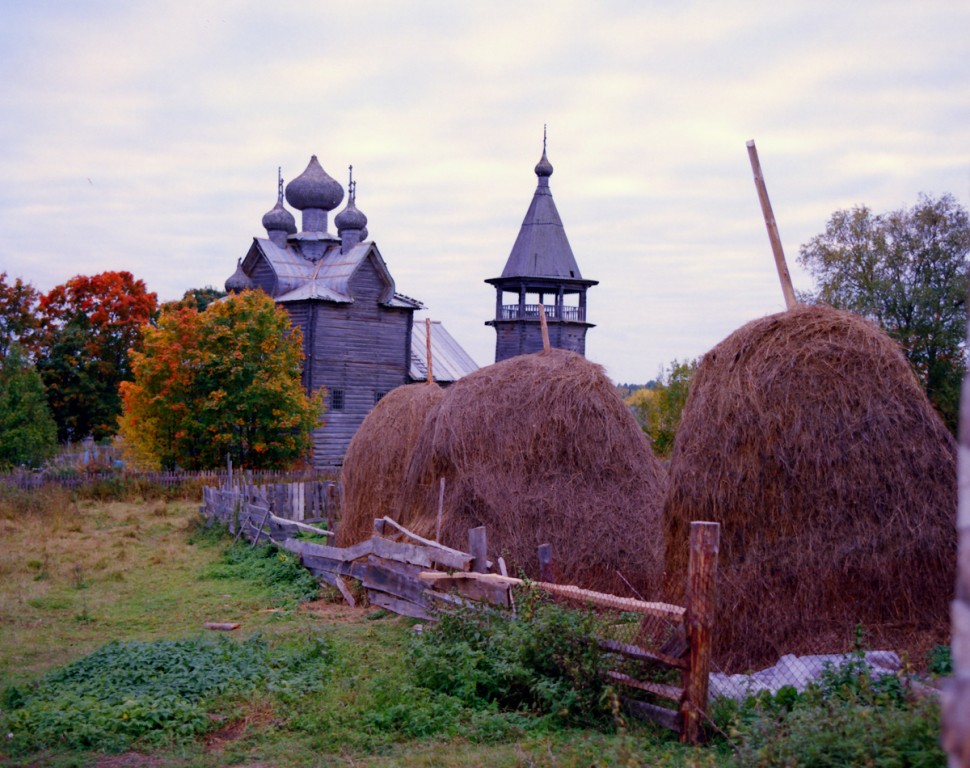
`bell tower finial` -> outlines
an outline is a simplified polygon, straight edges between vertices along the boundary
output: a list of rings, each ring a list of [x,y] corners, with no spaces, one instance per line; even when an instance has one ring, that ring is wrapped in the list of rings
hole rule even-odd
[[[284,193],[284,182],[281,171],[281,166],[278,166],[278,203],[282,205]]]
[[[547,149],[547,124],[544,123],[543,136],[543,154],[545,154]]]

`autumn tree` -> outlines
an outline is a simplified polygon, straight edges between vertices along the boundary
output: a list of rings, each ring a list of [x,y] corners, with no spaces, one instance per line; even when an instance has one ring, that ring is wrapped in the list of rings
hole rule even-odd
[[[39,308],[42,319],[41,340],[37,366],[47,389],[48,397],[61,440],[78,440],[90,435],[97,439],[113,436],[117,430],[117,420],[121,412],[120,383],[131,378],[129,351],[140,344],[143,327],[154,317],[157,309],[156,294],[148,292],[143,281],[124,271],[87,276],[76,276],[40,298]]]
[[[655,454],[662,458],[668,458],[673,448],[674,441],[689,390],[691,380],[697,369],[698,360],[681,362],[675,359],[668,368],[661,370],[653,386],[637,390],[626,401],[651,442]]]
[[[6,357],[12,344],[16,343],[20,346],[21,352],[29,357],[36,351],[37,335],[40,323],[37,307],[39,293],[33,286],[18,278],[9,283],[7,273],[3,271],[0,275],[0,361]]]
[[[822,232],[800,248],[799,262],[808,269],[816,282],[816,290],[802,298],[858,313],[873,320],[901,344],[926,393],[952,431],[956,431],[961,381],[965,370],[966,299],[970,285],[970,221],[966,210],[949,194],[936,199],[921,195],[915,207],[875,215],[866,205],[834,212]]]
[[[40,377],[18,344],[14,342],[6,348],[5,353],[0,361],[0,469],[22,466],[37,467],[57,451],[57,440],[56,427],[46,399],[44,387]]]
[[[122,385],[124,410],[120,431],[130,450],[142,460],[153,455],[159,466],[201,469],[221,466],[229,455],[236,466],[255,469],[282,469],[290,466],[309,455],[312,430],[319,425],[322,412],[322,392],[307,397],[302,384],[302,336],[298,328],[291,328],[288,314],[261,291],[248,291],[212,304],[201,313],[188,304],[165,307],[155,327],[147,330],[142,349],[132,355],[134,379]]]

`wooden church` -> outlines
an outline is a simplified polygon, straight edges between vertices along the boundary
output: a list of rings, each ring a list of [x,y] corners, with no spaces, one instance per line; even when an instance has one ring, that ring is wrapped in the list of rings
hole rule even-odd
[[[302,214],[302,226],[298,232],[294,216],[284,207],[284,185],[280,178],[276,205],[261,218],[268,237],[257,237],[225,285],[228,292],[262,289],[287,309],[293,325],[302,328],[305,357],[303,380],[308,393],[325,386],[328,394],[325,423],[313,433],[313,467],[321,469],[340,465],[350,440],[370,410],[391,389],[426,377],[427,351],[425,328],[413,321],[414,312],[425,307],[420,301],[400,293],[375,242],[367,240],[367,217],[356,207],[356,186],[351,175],[346,206],[333,219],[337,235],[328,230],[328,216],[344,199],[343,186],[325,172],[314,154],[304,172],[285,186],[285,200]],[[438,382],[444,385],[478,368],[476,364],[438,322],[431,328],[432,369]]]

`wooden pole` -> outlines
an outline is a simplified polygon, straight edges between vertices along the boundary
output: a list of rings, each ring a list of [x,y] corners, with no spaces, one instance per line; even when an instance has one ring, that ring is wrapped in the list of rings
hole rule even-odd
[[[690,550],[685,621],[689,646],[689,667],[685,674],[683,700],[681,704],[681,741],[694,744],[700,742],[702,718],[706,715],[711,657],[712,633],[715,615],[716,579],[720,527],[719,523],[703,522],[692,522],[690,528]]]
[[[427,383],[431,385],[434,381],[433,376],[432,348],[431,333],[431,322],[430,318],[425,318],[426,328],[426,343],[427,365]]]
[[[485,573],[487,570],[487,544],[486,529],[483,525],[469,530],[468,535],[469,549],[469,553],[473,555],[473,560],[471,564],[471,571],[478,573]]]
[[[957,529],[958,537],[956,596],[951,604],[951,649],[954,676],[945,683],[942,698],[942,744],[949,757],[949,768],[970,768],[970,378],[965,378],[961,400],[958,463],[958,490]]]
[[[543,352],[549,352],[551,347],[549,337],[548,327],[544,307],[544,306],[541,302],[538,306],[539,310],[543,347]]]
[[[791,279],[776,222],[766,188],[754,140],[749,140],[747,144],[749,158],[754,176],[754,180],[768,233],[778,274],[785,300],[787,309],[793,309],[797,304]]]

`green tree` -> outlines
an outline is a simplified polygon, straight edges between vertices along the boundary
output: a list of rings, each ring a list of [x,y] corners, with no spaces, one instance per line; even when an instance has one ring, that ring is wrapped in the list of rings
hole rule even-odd
[[[56,426],[48,406],[43,382],[18,345],[15,343],[8,347],[0,362],[0,470],[16,466],[39,466],[57,451]]]
[[[822,233],[801,247],[798,261],[811,272],[816,284],[816,291],[802,296],[806,300],[852,311],[872,319],[900,343],[929,398],[952,431],[956,432],[960,389],[965,369],[966,302],[970,281],[970,221],[966,210],[949,194],[936,199],[921,194],[917,205],[878,216],[865,206],[834,212]]]
[[[200,312],[206,309],[208,305],[217,300],[227,296],[227,292],[218,289],[210,285],[200,288],[190,289],[185,292],[180,300],[176,302],[166,302],[165,307],[173,304],[193,307]]]
[[[698,365],[698,360],[681,362],[674,359],[667,370],[662,368],[652,387],[638,390],[627,399],[627,403],[651,442],[655,454],[662,458],[668,458],[673,448],[674,441],[681,419],[683,409],[689,393],[690,383]]]
[[[40,298],[39,309],[43,319],[37,367],[45,384],[60,440],[79,440],[89,435],[98,440],[115,435],[121,410],[120,383],[131,378],[129,358],[129,350],[138,346],[144,326],[154,317],[157,310],[156,295],[147,291],[144,281],[135,279],[130,272],[106,272],[92,276],[76,276]]]
[[[323,407],[323,392],[307,396],[302,385],[302,336],[298,328],[291,328],[287,312],[261,291],[248,291],[212,304],[202,313],[189,305],[166,306],[155,326],[146,332],[142,351],[132,354],[134,380],[121,385],[124,407],[120,430],[132,454],[143,462],[152,455],[160,466],[200,469],[222,466],[228,453],[236,466],[257,469],[286,468],[309,456],[312,430],[319,425]]]
[[[12,344],[19,344],[22,354],[29,356],[35,351],[36,335],[40,325],[40,318],[37,311],[37,305],[39,294],[33,286],[24,282],[19,277],[11,283],[7,283],[7,273],[0,274],[0,360],[6,357]]]

